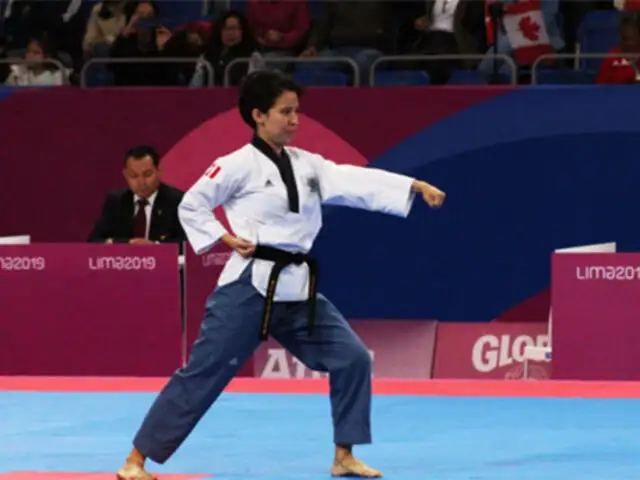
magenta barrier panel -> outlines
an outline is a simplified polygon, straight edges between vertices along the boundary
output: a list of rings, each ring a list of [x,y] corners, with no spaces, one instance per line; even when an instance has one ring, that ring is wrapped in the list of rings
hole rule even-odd
[[[553,315],[552,334],[554,371],[552,376],[556,379],[640,381],[640,351],[637,340],[640,334],[640,253],[560,253],[553,256],[552,269],[552,311]]]
[[[131,246],[126,245],[76,244],[35,244],[20,246],[0,246],[0,375],[97,375],[166,376],[180,366],[181,352],[181,336],[178,250],[176,245]]]

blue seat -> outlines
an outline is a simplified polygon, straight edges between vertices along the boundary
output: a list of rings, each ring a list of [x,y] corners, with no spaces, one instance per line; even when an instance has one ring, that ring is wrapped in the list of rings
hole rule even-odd
[[[430,80],[428,75],[426,72],[417,70],[400,70],[396,71],[378,71],[375,75],[375,86],[425,86],[430,84]]]
[[[246,10],[246,6],[247,2],[246,0],[229,0],[229,10],[231,10],[239,12],[243,12]]]
[[[604,28],[617,28],[621,13],[619,10],[592,10],[585,14],[578,28],[578,33],[585,30]]]
[[[486,84],[487,80],[475,70],[453,70],[450,78],[448,82],[449,85],[475,85]]]
[[[349,83],[349,75],[341,72],[325,71],[301,70],[303,71],[294,71],[293,76],[294,80],[304,86],[347,86]]]
[[[619,44],[619,26],[620,12],[614,10],[612,11],[592,11],[586,14],[578,29],[577,36],[581,53],[599,53],[604,54],[609,52],[613,48]],[[597,71],[603,59],[582,59],[580,62],[580,70]]]
[[[459,70],[457,69],[452,71],[451,79],[448,81],[448,85],[483,85],[488,83],[488,79],[483,76],[476,70]],[[505,74],[499,74],[500,81],[504,84],[509,84],[510,80],[509,76]]]
[[[557,69],[538,69],[536,83],[539,84],[552,84],[559,85],[564,84],[568,85],[587,84],[595,84],[596,73],[591,71],[559,68]]]
[[[313,21],[317,20],[321,18],[325,11],[325,0],[308,0],[307,4],[310,18]]]
[[[202,15],[203,13],[203,1],[197,1],[171,0],[165,0],[167,1],[158,2],[159,16],[163,19],[175,19],[192,17]]]
[[[213,15],[206,15],[198,14],[196,15],[174,16],[162,18],[162,24],[167,28],[172,29],[189,23],[196,22],[213,22]]]

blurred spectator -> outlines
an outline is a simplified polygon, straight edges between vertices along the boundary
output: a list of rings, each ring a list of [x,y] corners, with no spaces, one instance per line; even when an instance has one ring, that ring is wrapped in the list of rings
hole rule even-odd
[[[104,58],[109,58],[112,44],[125,28],[127,21],[125,10],[129,0],[107,0],[96,4],[92,9],[87,22],[86,29],[82,43],[82,49],[86,60]],[[112,84],[111,66],[103,62],[97,62],[91,64],[87,69],[87,84],[91,86]]]
[[[0,1],[0,40],[3,47],[6,47],[6,21],[8,14],[7,15],[8,6],[6,1]]]
[[[47,20],[46,24],[41,34],[47,33],[54,40],[60,57],[63,51],[68,58],[68,66],[73,67],[79,70],[83,62],[83,55],[81,45],[82,40],[86,26],[85,17],[89,10],[89,3],[85,0],[55,0],[37,3],[44,3],[47,7],[43,13]]]
[[[204,53],[208,41],[210,26],[204,27],[199,22],[195,22],[186,25],[174,31],[162,50],[162,55],[166,57],[187,59],[194,60],[189,62],[179,62],[167,64],[177,75],[177,80],[180,85],[187,85],[194,75],[198,63],[197,61]]]
[[[5,6],[5,20],[6,44],[7,50],[14,50],[24,48],[28,42],[30,38],[38,36],[43,29],[42,20],[42,16],[37,14],[37,5],[30,1],[18,0],[12,0]]]
[[[307,1],[303,0],[296,1],[284,0],[249,0],[246,9],[246,15],[250,26],[258,42],[265,57],[288,57],[297,56],[306,44],[306,35],[309,30],[310,24]]]
[[[88,19],[82,45],[83,51],[87,57],[98,56],[107,56],[111,46],[124,29],[126,25],[126,20],[125,7],[128,0],[105,0],[104,2],[98,3],[94,6]]]
[[[10,72],[9,65],[3,61],[7,59],[6,40],[4,35],[0,32],[0,84],[4,84]]]
[[[214,85],[224,85],[226,67],[234,60],[241,58],[247,59],[259,49],[246,17],[241,13],[234,11],[228,11],[219,18],[212,26],[208,41],[203,58],[212,65],[214,72]],[[231,85],[237,86],[248,70],[248,63],[242,62],[230,67],[229,78]],[[190,86],[202,86],[208,84],[208,72],[199,64]]]
[[[466,30],[466,26],[463,20],[466,12],[467,5],[475,0],[426,0],[426,14],[415,19],[413,26],[418,35],[417,41],[412,45],[410,53],[425,55],[448,55],[480,53],[480,47],[481,41],[474,38],[472,34]],[[429,74],[431,84],[438,85],[446,84],[450,78],[452,69],[462,67],[465,63],[470,65],[474,62],[466,62],[453,59],[427,61],[424,68]],[[414,69],[418,66],[417,62],[407,63],[407,68]]]
[[[518,66],[530,66],[539,55],[562,50],[565,44],[558,22],[558,0],[486,0],[486,15],[485,20],[489,49],[486,56],[479,65],[479,71],[488,78],[492,77],[497,72],[512,75],[511,69],[507,63],[494,57],[494,53],[505,55],[512,57]],[[522,18],[526,19],[530,28],[524,29],[521,23],[515,24],[513,22],[520,22]],[[510,30],[504,26],[509,22],[514,24]],[[537,22],[536,18],[542,18],[543,26]]]
[[[50,40],[44,36],[40,38],[33,39],[28,43],[25,58],[26,62],[21,64],[15,64],[10,66],[10,72],[5,84],[16,86],[60,86],[68,83],[69,77],[69,71],[45,60],[56,60],[56,52]]]
[[[132,62],[127,59],[145,59],[164,58],[168,56],[164,50],[173,34],[161,24],[157,17],[158,11],[156,4],[148,1],[142,1],[137,4],[125,27],[115,40],[111,48],[111,56],[114,60],[123,59],[127,61],[110,63],[110,68],[113,73],[115,86],[171,86],[179,84],[179,74],[174,65],[166,62],[152,62],[148,61]]]
[[[485,15],[486,11],[484,2],[473,0],[461,0],[460,8],[463,10],[459,13],[462,18],[461,23],[464,31],[469,35],[463,39],[464,50],[469,50],[475,53],[482,53],[486,52],[488,47],[486,34]],[[480,58],[475,60],[465,61],[468,66],[476,66],[480,62]]]
[[[630,12],[622,15],[620,23],[620,44],[609,52],[611,54],[629,54],[630,58],[621,57],[615,58],[605,58],[602,63],[596,81],[599,84],[634,84],[640,82],[640,62],[637,56],[640,55],[640,13],[634,12]],[[631,57],[635,54],[636,58]]]
[[[391,31],[391,25],[392,15],[391,6],[386,0],[369,0],[357,1],[335,0],[325,0],[325,12],[312,31],[307,47],[301,54],[302,58],[325,57],[346,57],[356,62],[362,81],[367,81],[371,65],[384,53],[392,51],[393,41]],[[343,63],[323,62],[310,67],[314,69],[351,69]],[[307,69],[309,65],[297,67]]]
[[[71,46],[82,26],[77,23],[80,18],[77,14],[81,7],[83,0],[50,0],[46,1],[38,0],[5,0],[0,3],[5,4],[6,28],[9,50],[23,49],[31,38],[48,34],[53,42],[67,50]],[[67,39],[72,40],[67,43]]]

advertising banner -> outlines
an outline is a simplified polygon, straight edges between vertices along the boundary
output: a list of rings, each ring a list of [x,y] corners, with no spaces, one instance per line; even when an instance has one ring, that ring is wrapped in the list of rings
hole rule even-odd
[[[431,378],[433,352],[435,344],[436,322],[427,320],[351,320],[350,324],[366,345],[373,361],[373,376],[380,378],[423,379]],[[278,344],[275,339],[271,338],[261,345],[254,356],[254,376],[264,378],[320,378],[326,375],[310,370]]]
[[[132,246],[128,245],[78,244],[34,244],[26,245],[0,246],[0,371],[0,375],[18,375],[167,376],[180,366],[181,352],[178,250],[176,245]]]
[[[547,323],[511,323],[494,322],[490,323],[439,323],[434,365],[434,378],[495,379],[521,379],[524,373],[523,356],[525,346],[548,346]],[[550,379],[551,367],[550,362],[537,362],[530,366],[528,377],[532,379]]]

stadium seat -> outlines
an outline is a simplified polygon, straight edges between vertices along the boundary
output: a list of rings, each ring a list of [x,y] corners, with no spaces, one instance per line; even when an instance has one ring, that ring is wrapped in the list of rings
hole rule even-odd
[[[302,85],[307,86],[348,86],[350,78],[347,74],[341,72],[325,71],[302,70],[293,72],[293,78]]]
[[[246,8],[246,5],[247,1],[245,0],[229,0],[229,10],[237,11],[240,12],[244,12]]]
[[[309,15],[312,21],[318,20],[323,15],[325,7],[325,0],[308,0],[307,5],[308,5]]]
[[[159,17],[168,21],[174,21],[174,19],[187,19],[203,15],[203,1],[166,0],[158,3],[159,13]]]
[[[456,70],[458,69],[452,71],[451,77],[448,83],[450,85],[480,85],[488,83],[486,79],[476,70]],[[505,83],[508,83],[508,81],[505,76]]]
[[[176,31],[180,31],[188,26],[192,26],[199,24],[205,28],[210,28],[213,19],[213,15],[190,15],[188,16],[176,16],[168,18],[163,17],[162,22],[163,26]]]
[[[618,45],[619,41],[618,29],[620,13],[614,10],[612,11],[593,11],[586,14],[578,29],[578,42],[581,53],[607,53],[614,47]],[[591,71],[598,71],[602,59],[582,59],[580,62],[580,69]]]
[[[425,71],[411,70],[401,70],[397,71],[380,71],[375,73],[375,86],[425,86],[430,84],[430,80],[428,75]]]
[[[570,85],[583,84],[594,84],[595,82],[596,73],[584,70],[566,69],[560,68],[558,69],[541,69],[537,71],[537,75],[536,84],[553,84],[557,85],[564,84]]]

